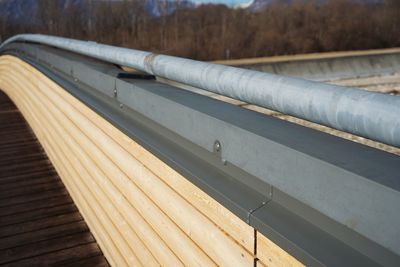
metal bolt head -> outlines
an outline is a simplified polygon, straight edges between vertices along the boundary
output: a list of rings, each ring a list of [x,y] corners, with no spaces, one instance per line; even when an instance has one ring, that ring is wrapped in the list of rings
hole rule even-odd
[[[217,139],[214,144],[214,151],[219,152],[221,149],[221,145],[219,141]]]
[[[117,95],[117,90],[115,88],[113,91],[114,95],[115,98]]]
[[[121,108],[123,108],[123,104],[122,103],[118,106]]]

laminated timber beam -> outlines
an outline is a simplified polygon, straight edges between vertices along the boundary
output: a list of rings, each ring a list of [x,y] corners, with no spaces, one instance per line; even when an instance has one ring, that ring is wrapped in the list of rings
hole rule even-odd
[[[225,103],[159,83],[151,76],[128,73],[113,64],[42,45],[15,42],[5,47],[0,63],[0,88],[12,97],[32,126],[85,218],[111,265],[226,265],[248,266],[253,264],[282,266],[291,265],[395,265],[399,259],[396,240],[398,229],[392,225],[398,221],[397,205],[399,197],[399,158],[393,155],[246,110]],[[369,232],[374,226],[387,232]]]

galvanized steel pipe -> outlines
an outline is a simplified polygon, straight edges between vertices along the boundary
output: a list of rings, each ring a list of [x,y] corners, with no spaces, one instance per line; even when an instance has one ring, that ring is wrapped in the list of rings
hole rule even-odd
[[[370,92],[354,88],[331,85],[327,84],[243,69],[164,55],[159,55],[148,52],[141,51],[58,37],[34,34],[24,34],[15,36],[5,41],[1,46],[3,50],[9,42],[32,42],[48,45],[136,69],[164,78],[182,83],[280,112],[337,129],[395,146],[400,147],[400,97],[380,93]]]

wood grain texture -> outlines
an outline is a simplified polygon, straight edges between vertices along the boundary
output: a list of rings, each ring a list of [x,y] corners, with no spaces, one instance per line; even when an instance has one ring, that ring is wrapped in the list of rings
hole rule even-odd
[[[279,248],[270,240],[266,237],[261,234],[257,234],[257,258],[259,259],[258,264],[265,266],[278,266],[297,267],[304,265],[296,259],[285,251]]]
[[[68,190],[111,265],[116,266],[154,266],[158,265],[169,266],[187,265],[192,266],[253,266],[256,257],[260,258],[259,263],[271,266],[284,266],[288,262],[292,262],[291,256],[274,244],[265,242],[261,234],[257,232],[257,240],[260,244],[255,255],[254,247],[255,241],[254,229],[241,220],[232,213],[167,165],[127,136],[31,66],[13,56],[1,56],[0,61],[0,87],[12,98],[31,126]],[[54,186],[38,183],[37,189]],[[40,182],[40,170],[36,170]],[[23,182],[23,174],[18,174]]]
[[[89,261],[95,256],[100,265],[109,266],[85,223],[52,165],[20,112],[4,93],[0,91],[0,152],[0,266],[44,266],[66,264],[74,264]],[[31,170],[39,166],[43,167],[40,173]],[[27,139],[18,138],[24,135]],[[18,134],[17,140],[14,138]]]

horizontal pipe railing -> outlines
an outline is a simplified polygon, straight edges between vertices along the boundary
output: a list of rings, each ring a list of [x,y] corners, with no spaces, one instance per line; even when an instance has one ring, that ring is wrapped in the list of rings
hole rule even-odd
[[[33,42],[48,45],[124,66],[130,67],[157,76],[189,85],[246,102],[260,106],[357,135],[398,147],[400,146],[400,97],[357,89],[309,81],[301,79],[281,76],[215,64],[124,48],[58,37],[34,34],[24,34],[14,36],[3,43],[0,49],[12,42]]]

